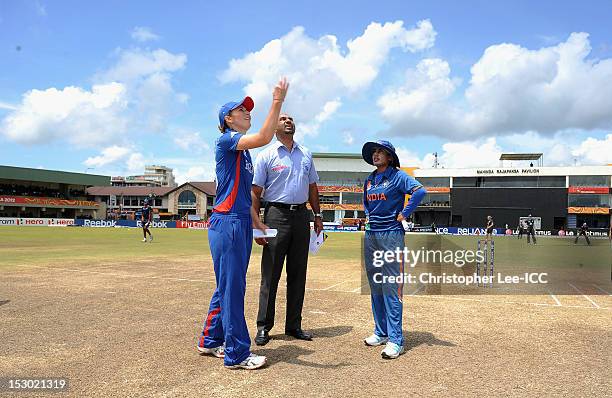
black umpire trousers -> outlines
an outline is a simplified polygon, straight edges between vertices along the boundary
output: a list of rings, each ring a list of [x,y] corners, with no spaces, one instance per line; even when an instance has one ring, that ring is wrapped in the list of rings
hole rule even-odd
[[[530,237],[532,237],[534,245],[535,243],[536,245],[536,239],[535,232],[534,228],[528,228],[527,231],[527,242],[530,243]]]
[[[588,245],[590,245],[590,241],[588,236],[587,236],[586,232],[582,231],[579,231],[576,236],[575,240],[575,244],[577,244],[580,236],[584,236]]]
[[[258,330],[270,331],[274,325],[276,295],[284,263],[286,258],[287,290],[287,297],[285,331],[293,331],[301,328],[303,303],[304,299],[310,236],[310,211],[305,208],[294,210],[269,205],[265,210],[264,221],[267,226],[279,230],[276,238],[268,239],[268,244],[264,247],[261,263],[261,278],[257,324]]]

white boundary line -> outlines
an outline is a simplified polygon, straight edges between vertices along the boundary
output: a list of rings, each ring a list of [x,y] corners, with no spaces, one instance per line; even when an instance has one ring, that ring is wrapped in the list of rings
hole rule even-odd
[[[330,286],[322,289],[320,290],[324,291],[329,290],[335,287],[345,283],[348,282],[354,281],[355,280],[348,279],[341,282]]]
[[[421,295],[416,295],[411,297],[420,298],[443,299],[465,301],[478,302],[484,302],[494,304],[506,304],[529,305],[533,306],[556,307],[560,307],[555,304],[543,303],[522,302],[510,301],[502,301],[488,300],[469,298],[457,297],[443,296]],[[592,306],[581,306],[563,305],[562,308],[570,308],[591,309],[595,309],[612,310],[612,308],[608,308],[600,307],[596,308]]]
[[[407,296],[414,296],[419,292],[426,286],[424,285],[420,285],[417,289]]]
[[[357,288],[352,290],[351,293],[359,293],[362,289],[363,288],[369,285],[367,284],[365,285],[363,285]]]
[[[597,285],[593,284],[593,286],[594,286],[599,290],[607,294],[609,295],[607,296],[612,296],[612,294],[609,292],[605,290]]]
[[[549,295],[552,297],[556,304],[556,306],[562,306],[561,302],[559,300],[556,296],[549,292]]]
[[[568,282],[568,284],[578,292],[592,304],[597,308],[601,308],[599,305],[586,295],[580,290],[571,283]]]

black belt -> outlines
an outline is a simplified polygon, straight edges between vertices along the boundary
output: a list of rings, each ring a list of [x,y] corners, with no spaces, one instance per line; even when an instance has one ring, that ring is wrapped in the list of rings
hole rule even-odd
[[[298,204],[289,204],[278,202],[268,202],[268,206],[272,206],[290,210],[293,211],[306,209],[306,203]]]

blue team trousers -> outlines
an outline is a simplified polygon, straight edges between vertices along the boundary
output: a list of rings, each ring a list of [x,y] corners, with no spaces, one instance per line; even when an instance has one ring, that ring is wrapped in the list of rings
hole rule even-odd
[[[250,355],[250,338],[244,314],[244,302],[246,286],[246,275],[252,247],[252,223],[250,214],[245,215],[213,213],[210,219],[210,226],[208,232],[208,238],[213,261],[217,288],[214,292],[211,300],[208,314],[205,320],[199,343],[201,347],[212,348],[220,346],[225,342],[225,353],[224,364],[228,366],[235,365],[241,362]]]
[[[402,252],[404,248],[404,231],[390,231],[378,232],[366,231],[364,243],[364,254],[365,266],[371,293],[372,310],[375,326],[374,333],[381,337],[388,337],[390,341],[401,346],[404,342],[402,330],[402,320],[403,306],[402,297],[403,283],[382,281],[382,276],[398,276],[404,273],[404,261],[383,262],[382,266],[375,266],[376,252],[391,251],[395,252],[398,247]]]

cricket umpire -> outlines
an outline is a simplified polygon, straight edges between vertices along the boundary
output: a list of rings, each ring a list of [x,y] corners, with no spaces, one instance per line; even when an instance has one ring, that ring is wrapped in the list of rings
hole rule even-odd
[[[536,244],[535,229],[535,220],[533,219],[531,214],[529,214],[527,221],[526,219],[527,231],[527,242],[529,245],[530,241],[530,237],[532,237],[534,246]]]
[[[590,245],[590,241],[588,236],[587,233],[589,229],[587,223],[585,222],[584,221],[580,228],[577,229],[575,241],[574,243],[577,244],[580,236],[584,236],[588,245]]]
[[[255,241],[264,246],[261,262],[261,278],[257,324],[258,331],[254,342],[258,345],[266,345],[270,339],[269,332],[274,326],[276,294],[284,263],[286,258],[287,288],[287,298],[285,328],[285,334],[304,340],[312,340],[312,335],[302,329],[302,312],[305,290],[310,237],[310,225],[311,211],[305,206],[308,201],[314,213],[314,229],[318,235],[323,229],[322,218],[320,211],[317,183],[319,178],[310,151],[294,141],[295,125],[293,117],[281,113],[276,130],[277,141],[259,154],[256,160],[252,190],[252,201],[255,214],[259,214],[262,195],[265,202],[264,223],[271,228],[279,230],[277,236],[268,240],[260,238]]]

